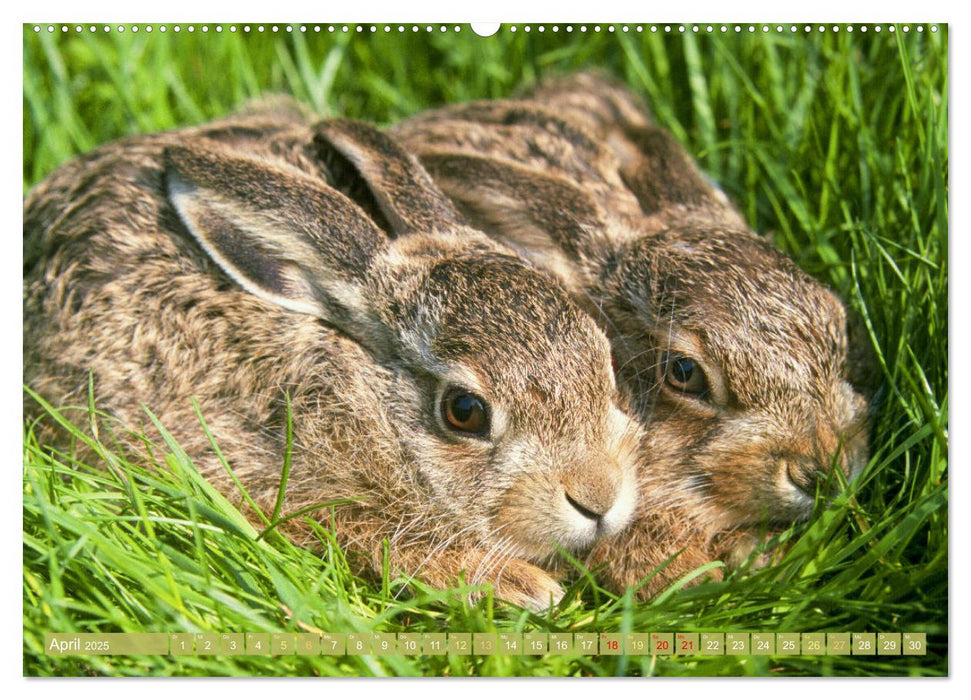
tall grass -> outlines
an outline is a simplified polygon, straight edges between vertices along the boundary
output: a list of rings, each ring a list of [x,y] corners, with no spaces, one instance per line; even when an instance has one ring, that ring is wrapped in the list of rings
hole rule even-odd
[[[291,93],[318,111],[387,123],[445,102],[506,95],[549,73],[597,66],[615,74],[648,99],[659,122],[673,132],[724,187],[754,227],[771,236],[809,272],[835,289],[863,316],[883,376],[882,399],[873,434],[873,458],[863,477],[782,536],[787,552],[777,564],[638,603],[598,588],[595,575],[580,575],[557,610],[537,616],[487,600],[476,607],[420,586],[407,593],[398,580],[368,581],[352,576],[330,532],[319,531],[322,556],[257,531],[201,478],[175,443],[156,444],[144,460],[134,460],[94,441],[87,425],[71,428],[84,451],[66,453],[39,443],[32,424],[24,430],[24,668],[27,675],[145,674],[492,675],[941,674],[947,672],[947,334],[948,108],[946,27],[841,31],[725,32],[629,32],[503,31],[487,40],[464,31],[354,31],[252,31],[138,32],[47,31],[24,27],[24,190],[71,156],[121,136],[203,122],[265,92]],[[733,657],[686,659],[659,657],[49,657],[41,649],[46,631],[363,631],[915,631],[929,633],[926,657]],[[68,421],[53,407],[43,420]]]

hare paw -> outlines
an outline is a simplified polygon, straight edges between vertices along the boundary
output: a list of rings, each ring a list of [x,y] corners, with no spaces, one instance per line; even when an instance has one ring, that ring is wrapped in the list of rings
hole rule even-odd
[[[495,583],[495,593],[496,597],[524,608],[537,612],[543,611],[559,603],[564,594],[562,587],[549,573],[538,567],[521,560],[513,559],[505,565]]]

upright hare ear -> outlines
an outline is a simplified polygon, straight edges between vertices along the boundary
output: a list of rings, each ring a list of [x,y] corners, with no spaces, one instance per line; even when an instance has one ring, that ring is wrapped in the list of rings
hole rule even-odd
[[[602,247],[597,245],[604,232],[604,217],[593,199],[577,187],[562,178],[546,175],[505,160],[472,155],[438,152],[422,154],[422,163],[443,189],[459,206],[472,225],[499,237],[516,247],[536,264],[561,273],[561,263],[571,264],[586,257],[595,256]]]
[[[377,219],[386,222],[387,233],[392,236],[420,233],[448,232],[465,225],[465,221],[415,158],[390,137],[368,124],[349,120],[329,120],[316,125],[314,143],[318,155],[334,179],[334,185],[347,192]]]
[[[700,206],[711,205],[724,206],[728,200],[701,172],[682,146],[665,130],[651,126],[627,128],[626,138],[634,148],[618,152],[621,163],[620,174],[646,214],[652,214],[673,205]]]
[[[375,254],[386,245],[387,239],[361,209],[336,190],[294,168],[240,156],[207,146],[173,146],[164,151],[166,195],[185,225],[213,261],[246,290],[263,299],[290,310],[319,317],[362,341],[367,328],[368,310],[361,287],[367,270]]]

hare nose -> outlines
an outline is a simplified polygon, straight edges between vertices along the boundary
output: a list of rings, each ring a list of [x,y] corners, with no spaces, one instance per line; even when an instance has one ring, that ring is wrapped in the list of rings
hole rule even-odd
[[[583,516],[599,524],[614,504],[618,497],[620,484],[611,478],[593,479],[589,478],[585,480],[581,478],[573,479],[565,479],[563,484],[565,497],[568,503]]]
[[[594,521],[599,522],[605,513],[609,509],[602,506],[592,508],[582,503],[572,496],[568,491],[565,495],[567,502],[582,515],[587,518]]]
[[[825,483],[830,472],[833,461],[832,457],[819,456],[819,457],[792,455],[784,458],[785,467],[790,481],[798,488],[809,496],[815,496],[817,485]]]
[[[790,457],[785,460],[785,467],[790,481],[801,491],[810,496],[815,496],[816,484],[819,476],[817,466],[814,459],[799,457]]]

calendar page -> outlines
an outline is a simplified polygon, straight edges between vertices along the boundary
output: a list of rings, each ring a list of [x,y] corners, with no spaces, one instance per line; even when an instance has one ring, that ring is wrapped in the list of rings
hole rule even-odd
[[[48,676],[947,676],[948,672],[948,25],[944,23],[30,23],[23,24],[23,675]]]

